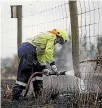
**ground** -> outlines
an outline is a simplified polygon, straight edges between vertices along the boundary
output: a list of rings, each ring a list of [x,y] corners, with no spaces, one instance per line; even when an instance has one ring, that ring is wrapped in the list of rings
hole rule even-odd
[[[2,87],[1,98],[2,96],[1,101],[1,107],[4,108],[99,108],[98,105],[98,99],[95,98],[99,97],[97,95],[97,93],[87,94],[89,93],[85,94],[79,94],[75,92],[73,93],[69,91],[68,93],[60,94],[56,95],[57,93],[57,91],[50,91],[47,89],[43,92],[43,96],[37,99],[35,99],[35,98],[31,96],[27,97],[24,99],[23,99],[19,102],[11,102],[11,89],[15,82],[15,80],[2,80],[1,87]]]

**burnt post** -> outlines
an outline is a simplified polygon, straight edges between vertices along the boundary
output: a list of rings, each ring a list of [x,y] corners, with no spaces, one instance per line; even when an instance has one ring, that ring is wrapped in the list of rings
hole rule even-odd
[[[70,16],[71,28],[72,42],[72,53],[73,63],[74,73],[75,71],[75,76],[80,77],[81,77],[80,73],[79,62],[79,34],[78,25],[78,21],[77,6],[77,1],[72,1],[70,0],[69,2],[69,6]]]

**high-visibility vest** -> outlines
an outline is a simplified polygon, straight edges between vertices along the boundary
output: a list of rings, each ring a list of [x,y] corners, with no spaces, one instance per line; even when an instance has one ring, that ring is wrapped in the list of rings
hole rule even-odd
[[[37,56],[38,60],[40,64],[45,65],[48,63],[50,63],[54,61],[54,44],[56,37],[56,35],[52,33],[48,32],[46,33],[42,33],[38,35],[32,37],[25,40],[25,42],[31,43],[33,46],[36,46]]]

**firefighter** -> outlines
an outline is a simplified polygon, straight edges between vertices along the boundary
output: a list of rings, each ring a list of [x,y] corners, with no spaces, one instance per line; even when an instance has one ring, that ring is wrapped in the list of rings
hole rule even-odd
[[[54,72],[58,73],[54,58],[54,45],[57,43],[61,44],[62,46],[66,41],[67,43],[68,37],[64,30],[58,29],[54,29],[50,31],[45,32],[47,33],[42,33],[38,35],[34,36],[31,38],[26,39],[25,42],[24,42],[20,45],[18,49],[19,63],[17,75],[17,78],[16,83],[12,89],[12,100],[19,100],[20,97],[22,92],[26,87],[28,80],[32,73],[33,72],[42,72],[42,71],[48,75],[49,73],[49,69],[47,69],[47,64],[49,64],[51,68],[52,72]],[[42,75],[38,76],[36,76],[33,81],[33,85],[35,94],[37,96],[39,94],[43,87],[42,80],[43,82]]]

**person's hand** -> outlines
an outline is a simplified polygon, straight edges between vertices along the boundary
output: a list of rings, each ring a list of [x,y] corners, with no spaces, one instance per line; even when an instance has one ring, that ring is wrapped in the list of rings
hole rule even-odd
[[[52,65],[51,68],[52,72],[56,72],[54,73],[58,74],[58,71],[56,65]]]
[[[48,76],[50,72],[48,69],[43,69],[42,73],[43,71],[43,75],[44,74]]]

